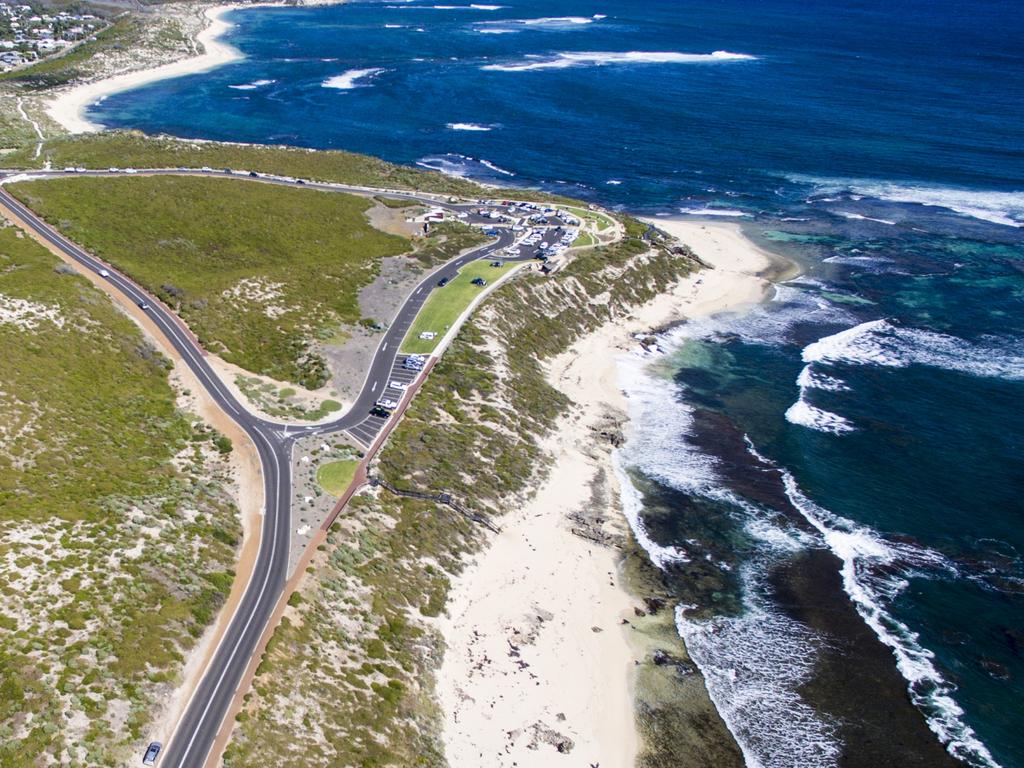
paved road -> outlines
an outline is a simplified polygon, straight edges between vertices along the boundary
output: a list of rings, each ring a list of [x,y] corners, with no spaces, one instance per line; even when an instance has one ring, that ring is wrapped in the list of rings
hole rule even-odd
[[[16,214],[33,231],[82,266],[98,274],[107,269],[110,284],[137,305],[148,304],[147,314],[218,404],[250,436],[258,452],[263,469],[265,508],[261,543],[252,576],[239,605],[158,764],[167,768],[202,768],[246,668],[282,592],[287,576],[290,543],[291,451],[297,437],[345,430],[369,446],[386,420],[368,414],[392,380],[411,381],[413,377],[403,367],[399,349],[406,332],[441,275],[452,276],[460,266],[512,244],[515,235],[507,229],[498,230],[496,240],[455,259],[422,280],[405,301],[382,338],[355,403],[337,419],[325,424],[290,426],[256,417],[242,406],[212,370],[193,335],[170,310],[140,287],[61,235],[0,186],[0,203]],[[365,188],[234,174],[233,178],[314,189],[370,193],[381,191]],[[400,196],[428,205],[461,212],[479,208],[479,204],[442,203],[435,199],[388,191],[388,196]],[[221,171],[160,170],[146,173],[225,176]],[[31,176],[62,177],[69,175],[61,172],[35,173]],[[532,248],[517,259],[526,261],[534,255]],[[89,172],[75,175],[114,175],[110,172]],[[488,220],[474,216],[478,224]]]

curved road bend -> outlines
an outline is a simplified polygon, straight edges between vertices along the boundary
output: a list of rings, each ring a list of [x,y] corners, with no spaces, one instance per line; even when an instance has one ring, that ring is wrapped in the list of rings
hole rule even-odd
[[[168,768],[202,768],[240,681],[285,585],[290,542],[291,450],[297,437],[348,430],[362,423],[386,389],[405,333],[436,284],[439,274],[452,275],[460,266],[512,244],[514,235],[503,228],[497,240],[458,257],[424,278],[405,300],[377,348],[362,388],[351,408],[333,422],[316,425],[289,426],[256,417],[244,408],[211,369],[201,348],[183,324],[167,307],[113,268],[105,279],[135,304],[148,303],[147,314],[218,404],[251,437],[259,455],[264,476],[265,505],[261,544],[249,582],[237,608],[159,763]],[[76,262],[97,274],[108,267],[56,231],[0,186],[0,202],[18,216],[34,232]],[[339,186],[260,178],[260,181],[308,188],[339,191]],[[476,206],[442,204],[410,194],[404,196],[428,205],[440,205],[454,211]],[[529,253],[517,259],[529,260]]]

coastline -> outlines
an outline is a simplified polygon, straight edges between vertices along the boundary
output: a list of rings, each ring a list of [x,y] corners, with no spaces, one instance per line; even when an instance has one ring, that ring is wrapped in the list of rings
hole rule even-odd
[[[649,659],[653,641],[638,629],[643,604],[627,587],[622,547],[603,543],[631,540],[619,500],[619,487],[611,456],[626,421],[626,399],[618,384],[618,357],[636,352],[635,334],[687,318],[740,309],[765,299],[780,261],[759,249],[732,223],[658,219],[650,221],[692,248],[712,269],[700,270],[636,311],[624,322],[608,323],[577,342],[548,366],[548,380],[575,402],[545,443],[549,472],[532,499],[503,518],[503,530],[454,582],[446,616],[440,625],[447,649],[438,677],[438,694],[444,715],[444,750],[464,765],[534,766],[598,764],[605,766],[634,766],[644,747],[637,721],[637,669]],[[700,706],[711,708],[705,691]]]
[[[196,46],[202,48],[202,53],[158,66],[120,74],[94,81],[76,85],[55,95],[48,103],[46,109],[47,115],[72,134],[88,133],[103,130],[103,126],[90,121],[84,116],[87,107],[110,95],[142,86],[157,81],[206,71],[243,58],[241,52],[218,39],[233,25],[221,18],[228,12],[240,8],[257,7],[256,4],[226,4],[207,8],[203,13],[208,25],[195,37]]]

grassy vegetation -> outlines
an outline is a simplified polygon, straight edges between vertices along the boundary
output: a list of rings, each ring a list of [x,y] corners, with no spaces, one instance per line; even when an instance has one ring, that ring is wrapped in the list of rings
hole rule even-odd
[[[478,228],[454,221],[447,221],[431,225],[427,237],[417,239],[415,257],[425,267],[429,268],[445,262],[455,257],[463,251],[486,243],[490,238]]]
[[[386,207],[393,209],[402,209],[419,206],[421,204],[412,200],[400,198],[395,198],[378,195],[373,198]]]
[[[495,281],[517,265],[507,262],[500,267],[493,267],[490,260],[484,259],[471,262],[462,267],[458,275],[442,288],[435,288],[408,331],[401,348],[406,353],[431,353],[449,328],[470,304],[486,287],[472,284],[473,279],[482,278],[488,283]],[[426,331],[434,332],[438,335],[432,340],[420,339],[420,333]]]
[[[341,151],[320,151],[284,146],[260,146],[191,141],[169,137],[150,137],[138,131],[112,131],[103,133],[61,137],[46,142],[41,158],[34,158],[34,148],[28,147],[5,157],[5,166],[16,168],[37,168],[49,160],[56,169],[70,166],[103,169],[113,166],[145,168],[170,167],[200,168],[206,166],[217,168],[227,167],[315,180],[330,181],[388,189],[411,190],[474,198],[504,196],[524,200],[564,202],[569,199],[529,189],[497,190],[482,187],[470,181],[412,167],[390,163],[373,157]]]
[[[175,308],[206,347],[245,369],[315,389],[327,380],[326,364],[309,343],[324,330],[360,320],[357,291],[375,277],[382,257],[407,251],[409,241],[372,228],[364,215],[373,202],[351,195],[271,186],[230,179],[185,177],[82,178],[19,183],[8,188],[50,222],[95,254],[110,261]]]
[[[451,579],[460,572],[466,554],[477,551],[484,539],[480,529],[445,507],[382,493],[357,496],[331,531],[312,572],[264,659],[224,762],[230,768],[261,764],[297,766],[443,766],[436,707],[431,699],[433,674],[441,658],[442,641],[426,618],[443,611]],[[538,438],[551,429],[570,403],[544,379],[543,362],[567,348],[579,336],[661,292],[693,266],[689,259],[630,239],[616,246],[595,248],[551,278],[515,280],[497,289],[461,331],[435,368],[383,450],[376,470],[397,486],[451,492],[456,499],[485,514],[499,515],[543,470]],[[590,299],[608,293],[608,301],[594,302]]]
[[[241,392],[264,413],[274,418],[316,421],[342,409],[342,403],[332,399],[323,399],[317,407],[309,407],[300,399],[295,397],[296,393],[293,388],[279,388],[271,382],[267,382],[255,377],[237,376],[235,382]]]
[[[576,238],[572,243],[572,247],[588,247],[597,244],[597,239],[591,232],[587,231],[581,230]]]
[[[85,65],[100,52],[128,47],[138,40],[145,23],[140,17],[125,15],[100,32],[92,39],[82,43],[66,54],[49,56],[29,67],[0,74],[0,82],[16,83],[27,89],[36,90],[56,87],[67,84],[88,74]]]
[[[602,232],[614,226],[614,220],[604,213],[576,206],[564,206],[562,207],[571,212],[582,220],[590,222],[596,226],[597,230]]]
[[[354,460],[340,460],[327,463],[320,466],[317,471],[317,482],[325,491],[336,497],[340,497],[348,487],[352,480],[359,462]]]
[[[0,485],[0,701],[0,766],[45,765],[55,761],[80,766],[121,765],[144,737],[155,706],[169,691],[185,654],[208,623],[231,585],[230,566],[240,534],[236,510],[224,488],[230,482],[219,435],[179,409],[167,377],[168,361],[147,344],[136,327],[83,278],[10,226],[0,228]]]
[[[330,181],[392,189],[404,189],[449,194],[480,195],[483,189],[471,182],[409,167],[395,165],[372,157],[341,151],[315,151],[301,148],[241,145],[207,142],[195,142],[167,137],[150,138],[138,132],[111,132],[102,134],[59,138],[45,143],[42,160],[49,159],[54,167],[81,166],[89,168],[126,167],[226,167],[299,177],[304,179]],[[31,150],[8,156],[7,162],[13,167],[36,167],[42,162],[32,158]]]

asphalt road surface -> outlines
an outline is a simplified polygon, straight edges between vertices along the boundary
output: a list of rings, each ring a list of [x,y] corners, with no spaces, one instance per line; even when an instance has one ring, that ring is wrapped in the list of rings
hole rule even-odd
[[[496,240],[456,258],[424,278],[403,303],[376,350],[360,392],[352,406],[338,418],[325,424],[291,426],[255,417],[240,404],[212,370],[195,338],[168,308],[128,278],[92,256],[53,229],[0,186],[0,202],[17,215],[33,231],[83,267],[97,274],[108,270],[107,282],[137,305],[147,305],[146,312],[217,403],[253,439],[262,465],[266,500],[261,543],[251,578],[237,609],[158,764],[167,768],[199,768],[203,766],[251,657],[286,583],[290,544],[291,452],[295,440],[305,435],[331,433],[345,430],[369,447],[387,419],[370,415],[376,401],[385,393],[391,381],[411,382],[415,377],[403,368],[399,348],[409,327],[441,275],[452,276],[463,265],[511,245],[516,236],[506,228],[497,229]],[[169,175],[210,175],[328,191],[379,193],[383,190],[217,171],[165,169],[138,173]],[[481,208],[479,203],[454,203],[390,190],[385,194],[456,212],[467,212]],[[95,176],[128,175],[124,170],[76,173]],[[31,172],[32,177],[67,177],[67,172]],[[514,260],[530,260],[537,250],[530,247]],[[479,224],[490,223],[488,219],[472,214],[465,220]],[[0,179],[16,174],[0,172]]]

